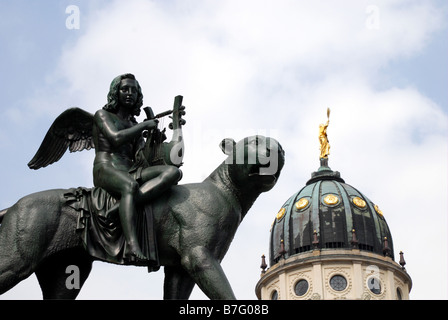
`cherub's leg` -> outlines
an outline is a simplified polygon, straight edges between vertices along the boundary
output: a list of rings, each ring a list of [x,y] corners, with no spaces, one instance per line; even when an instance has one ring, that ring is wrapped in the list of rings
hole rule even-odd
[[[170,187],[178,182],[181,177],[181,172],[176,166],[162,165],[145,168],[142,172],[142,175],[141,175],[143,183],[140,187],[138,201],[143,203],[152,200],[165,191]]]
[[[134,200],[134,195],[131,193],[126,193],[121,196],[119,207],[119,213],[121,225],[125,236],[129,251],[125,253],[127,257],[131,262],[134,257],[141,260],[147,260],[140,247],[137,237],[135,219],[137,213]]]
[[[103,188],[113,195],[120,194],[119,213],[120,221],[123,231],[129,250],[126,256],[131,259],[136,258],[142,260],[147,260],[140,247],[138,242],[135,225],[136,207],[135,199],[138,195],[139,189],[139,185],[127,172],[115,170],[115,169],[108,166],[102,166],[96,173],[94,170],[95,185]]]

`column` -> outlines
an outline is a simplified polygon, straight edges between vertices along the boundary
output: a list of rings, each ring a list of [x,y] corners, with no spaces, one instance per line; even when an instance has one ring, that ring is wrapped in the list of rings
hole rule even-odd
[[[393,270],[389,269],[387,269],[386,277],[387,285],[386,289],[387,291],[385,297],[385,299],[390,300],[395,300],[396,298],[396,291],[394,278],[394,274]]]
[[[364,289],[364,279],[363,275],[361,262],[355,261],[353,263],[353,298],[356,299],[361,299]]]
[[[316,293],[320,295],[321,299],[325,299],[323,280],[324,282],[322,271],[322,266],[320,262],[316,263],[313,263],[313,294]]]
[[[286,281],[286,273],[285,271],[281,271],[279,274],[279,291],[280,299],[283,300],[288,300],[289,298],[288,289],[288,285]]]

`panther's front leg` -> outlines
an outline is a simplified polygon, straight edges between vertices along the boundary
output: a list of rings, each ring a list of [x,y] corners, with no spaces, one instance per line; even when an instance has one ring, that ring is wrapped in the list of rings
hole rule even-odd
[[[197,246],[183,251],[182,254],[181,263],[184,268],[194,280],[201,289],[210,299],[217,300],[236,300],[235,296],[228,280],[219,262],[208,249],[202,246]]]
[[[183,268],[179,266],[164,266],[165,273],[164,286],[164,300],[184,300],[189,299],[190,296],[195,284],[195,282]]]

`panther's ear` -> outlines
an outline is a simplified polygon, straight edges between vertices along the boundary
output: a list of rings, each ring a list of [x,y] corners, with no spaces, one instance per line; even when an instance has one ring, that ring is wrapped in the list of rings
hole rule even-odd
[[[226,138],[222,140],[220,144],[220,147],[224,154],[229,155],[233,153],[233,150],[236,144],[236,142],[231,138]]]

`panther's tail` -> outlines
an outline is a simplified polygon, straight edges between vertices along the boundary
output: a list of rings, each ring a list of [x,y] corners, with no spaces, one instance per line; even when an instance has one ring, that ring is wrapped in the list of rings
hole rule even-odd
[[[4,216],[6,213],[8,209],[4,209],[0,211],[0,225],[2,221]]]

